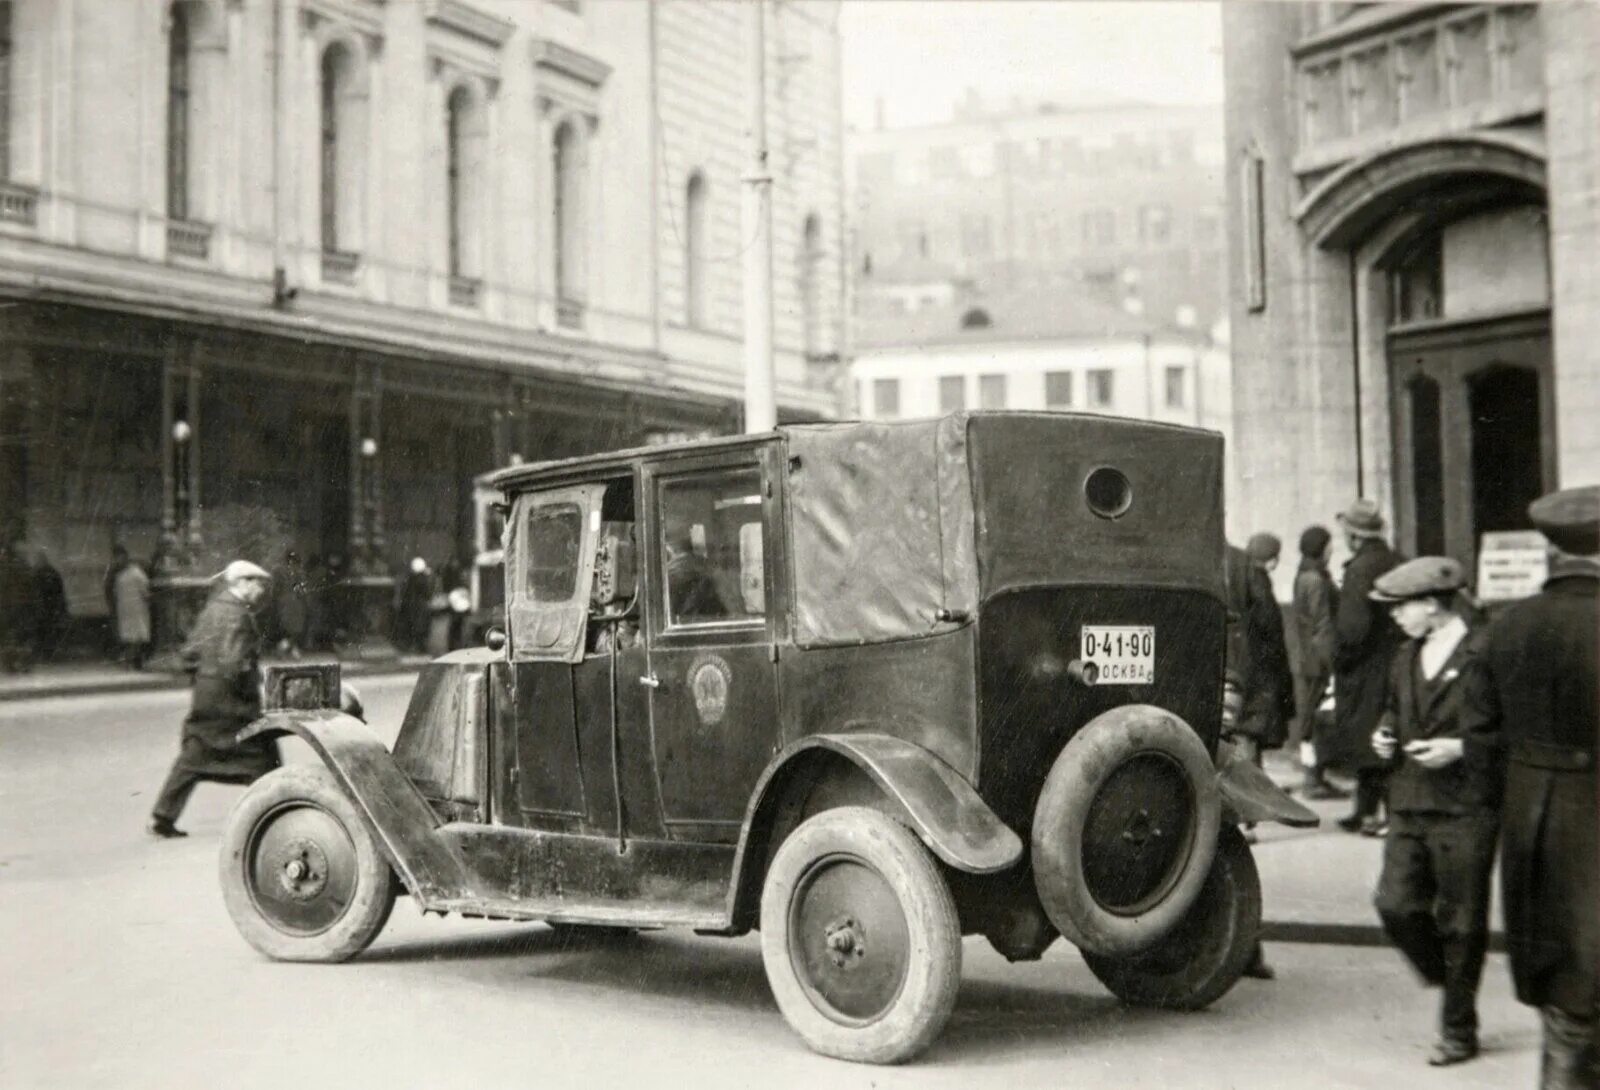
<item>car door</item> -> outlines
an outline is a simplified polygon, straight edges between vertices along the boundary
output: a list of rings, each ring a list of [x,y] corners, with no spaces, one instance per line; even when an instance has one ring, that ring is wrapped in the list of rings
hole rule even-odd
[[[639,680],[649,690],[653,748],[662,817],[670,836],[713,842],[735,842],[753,786],[780,744],[776,645],[784,620],[780,596],[774,593],[781,521],[773,487],[774,445],[646,467],[649,555],[648,673]]]
[[[510,519],[505,547],[506,603],[515,723],[514,803],[526,825],[547,828],[573,828],[594,817],[586,804],[578,727],[575,671],[582,667],[602,484],[585,484],[531,493],[518,497]]]

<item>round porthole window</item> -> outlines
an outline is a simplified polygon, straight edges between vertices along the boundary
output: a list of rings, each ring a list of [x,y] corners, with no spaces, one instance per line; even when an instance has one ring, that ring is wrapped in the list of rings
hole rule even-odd
[[[1133,496],[1131,484],[1122,472],[1112,467],[1099,467],[1089,474],[1084,484],[1085,497],[1091,511],[1098,516],[1107,519],[1116,519],[1125,514],[1131,507]]]

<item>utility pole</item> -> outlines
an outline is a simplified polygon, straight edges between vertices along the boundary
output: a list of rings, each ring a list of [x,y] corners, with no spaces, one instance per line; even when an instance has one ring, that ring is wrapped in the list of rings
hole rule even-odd
[[[766,0],[754,0],[751,32],[750,144],[748,165],[743,180],[743,241],[745,398],[744,429],[747,434],[772,430],[776,425],[775,386],[773,350],[772,257],[772,177],[770,173],[766,110]]]

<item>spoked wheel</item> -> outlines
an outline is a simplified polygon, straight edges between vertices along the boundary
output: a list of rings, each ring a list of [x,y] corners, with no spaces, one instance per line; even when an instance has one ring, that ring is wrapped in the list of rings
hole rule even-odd
[[[1212,865],[1197,899],[1176,927],[1145,952],[1127,957],[1104,956],[1082,951],[1089,968],[1115,996],[1129,1004],[1191,1010],[1204,1008],[1227,992],[1247,970],[1260,938],[1262,902],[1258,873],[1248,845],[1235,826],[1223,826]]]
[[[907,828],[880,812],[859,806],[827,810],[803,823],[781,846],[768,870],[761,903],[762,952],[770,984],[787,1021],[815,1051],[859,1062],[898,1063],[919,1054],[934,1040],[952,1012],[959,984],[961,955],[959,923],[949,889],[929,853]]]
[[[325,767],[289,765],[257,781],[236,806],[224,834],[220,865],[224,901],[239,931],[259,951],[277,960],[334,962],[345,960],[366,947],[383,927],[394,905],[397,882],[364,820]]]

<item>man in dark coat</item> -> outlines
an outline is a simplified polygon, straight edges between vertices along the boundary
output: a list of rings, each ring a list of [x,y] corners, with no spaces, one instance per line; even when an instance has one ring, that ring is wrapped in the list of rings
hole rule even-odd
[[[1352,554],[1346,565],[1335,620],[1333,668],[1335,672],[1335,725],[1322,756],[1323,762],[1355,771],[1357,783],[1353,813],[1338,822],[1344,830],[1378,837],[1385,829],[1378,815],[1383,799],[1386,774],[1384,763],[1376,759],[1368,742],[1386,707],[1390,663],[1402,637],[1382,606],[1369,597],[1377,578],[1394,568],[1401,560],[1385,542],[1386,524],[1375,502],[1361,498],[1337,516]]]
[[[1301,796],[1308,799],[1334,799],[1346,797],[1346,792],[1326,781],[1321,747],[1327,743],[1316,736],[1316,714],[1333,673],[1334,619],[1339,597],[1328,570],[1332,539],[1329,531],[1317,524],[1303,531],[1298,545],[1301,557],[1294,584],[1292,610],[1298,653],[1294,674],[1296,715],[1288,741],[1289,748],[1296,751],[1304,772]]]
[[[184,836],[175,824],[192,790],[201,781],[249,784],[280,764],[275,741],[267,737],[238,742],[235,735],[260,715],[259,660],[261,636],[251,610],[265,599],[271,578],[265,570],[247,561],[237,560],[229,564],[220,577],[224,585],[202,610],[182,654],[193,679],[191,710],[184,723],[180,753],[158,795],[148,831],[163,839]]]
[[[1540,1009],[1543,1023],[1542,1087],[1551,1090],[1600,1086],[1597,1021],[1600,1005],[1600,809],[1597,805],[1597,751],[1600,747],[1600,688],[1597,684],[1600,569],[1600,486],[1552,493],[1530,505],[1529,515],[1552,545],[1549,578],[1540,594],[1510,607],[1489,625],[1485,652],[1467,679],[1464,717],[1469,731],[1496,731],[1507,768],[1503,811],[1502,899],[1512,972],[1519,1000]]]
[[[1482,639],[1454,609],[1465,580],[1461,565],[1451,558],[1428,556],[1402,564],[1377,579],[1370,597],[1387,607],[1407,638],[1392,660],[1386,712],[1370,743],[1376,755],[1392,769],[1389,784],[1390,827],[1375,902],[1386,932],[1426,982],[1443,990],[1439,1037],[1428,1063],[1442,1067],[1470,1060],[1478,1054],[1476,997],[1488,941],[1489,890],[1499,822],[1501,766],[1493,747],[1494,729],[1479,720],[1470,735],[1462,712],[1463,675],[1479,657]]]

